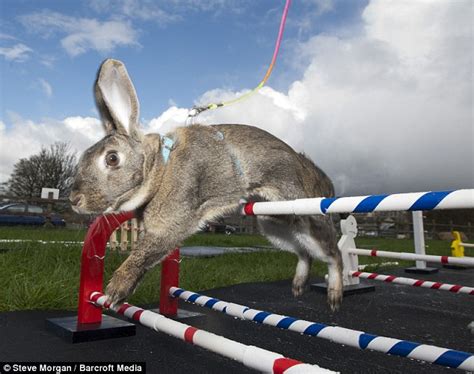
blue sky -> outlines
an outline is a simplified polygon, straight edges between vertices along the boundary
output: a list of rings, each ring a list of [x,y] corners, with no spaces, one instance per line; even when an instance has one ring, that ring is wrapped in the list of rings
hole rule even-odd
[[[473,50],[474,1],[470,0],[292,0],[280,56],[267,86],[247,101],[200,115],[199,123],[246,123],[265,129],[311,157],[332,179],[339,195],[420,191],[474,187]],[[106,57],[123,60],[137,89],[141,105],[141,122],[144,132],[166,132],[184,124],[189,109],[195,103],[203,104],[234,98],[252,88],[261,80],[270,61],[285,0],[86,0],[82,1],[40,0],[2,0],[1,5],[0,40],[1,86],[0,143],[0,183],[8,178],[14,164],[20,157],[27,157],[55,141],[68,141],[80,153],[104,135],[91,94],[97,68]]]
[[[94,105],[91,88],[99,63],[109,56],[125,61],[142,101],[142,118],[150,119],[164,111],[171,100],[181,106],[191,106],[196,98],[212,88],[239,89],[256,85],[263,75],[271,57],[284,1],[265,0],[255,1],[155,1],[151,2],[103,1],[44,1],[2,0],[1,46],[8,49],[22,44],[26,50],[16,58],[2,58],[2,120],[9,124],[9,112],[17,113],[26,118],[37,121],[44,117],[59,118],[75,115],[94,115]],[[309,1],[293,1],[281,56],[272,79],[273,86],[283,89],[301,73],[292,64],[292,45],[297,41],[304,41],[314,34],[337,28],[344,24],[355,24],[364,6],[365,1],[341,2],[332,4],[330,9],[324,9],[325,2]],[[102,45],[92,46],[92,39],[104,37],[107,24],[113,22],[123,35],[108,35],[109,40]],[[65,45],[66,38],[88,38],[87,22],[94,22],[100,32],[90,36],[91,40]]]

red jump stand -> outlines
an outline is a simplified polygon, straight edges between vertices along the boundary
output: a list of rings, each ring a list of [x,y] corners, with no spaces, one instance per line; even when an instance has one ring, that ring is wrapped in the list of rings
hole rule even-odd
[[[168,255],[162,263],[161,273],[160,298],[159,309],[153,310],[167,317],[177,320],[181,320],[194,317],[204,316],[203,314],[182,309],[178,309],[178,304],[179,298],[171,297],[169,291],[171,287],[179,287],[179,275],[180,253],[179,248],[177,248]]]
[[[107,242],[113,231],[126,221],[134,218],[134,211],[98,217],[90,226],[85,239],[82,252],[78,307],[78,312],[77,316],[54,318],[46,320],[46,328],[71,343],[130,336],[134,336],[136,328],[134,324],[102,313],[102,308],[97,306],[90,301],[90,295],[94,292],[103,292],[104,264]],[[160,302],[160,312],[167,317],[188,317],[196,315],[185,311],[178,311],[178,299],[170,298],[169,293],[170,287],[179,287],[179,249],[175,249],[162,263]]]

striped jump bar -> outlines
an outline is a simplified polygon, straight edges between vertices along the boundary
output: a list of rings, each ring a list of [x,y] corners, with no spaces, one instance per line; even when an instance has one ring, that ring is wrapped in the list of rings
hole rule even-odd
[[[318,337],[342,344],[358,348],[363,350],[368,349],[388,354],[420,360],[448,367],[470,371],[474,371],[474,355],[470,353],[402,340],[369,334],[360,331],[303,320],[253,309],[242,305],[227,302],[212,298],[176,287],[170,287],[170,295],[192,303],[225,313],[231,316],[245,320],[252,321],[294,331],[303,334]]]
[[[435,263],[469,266],[470,267],[474,267],[474,257],[453,257],[447,256],[425,255],[417,254],[413,253],[399,252],[382,251],[374,249],[371,250],[367,249],[353,248],[348,249],[348,253],[357,255],[377,257],[392,258],[411,261],[425,261]]]
[[[251,202],[243,204],[242,215],[319,215],[329,213],[364,213],[378,211],[409,211],[470,208],[474,208],[474,189],[462,189],[460,190],[433,192],[406,193],[383,195],[373,195],[350,197],[326,198],[309,198],[285,201],[265,202]]]
[[[316,365],[306,364],[296,360],[286,358],[279,354],[258,347],[246,345],[206,331],[197,329],[193,327],[173,320],[156,313],[133,306],[127,303],[117,306],[112,306],[107,300],[106,296],[98,292],[91,293],[91,301],[97,305],[110,310],[114,311],[158,332],[160,331],[184,341],[188,342],[237,361],[250,368],[266,373],[283,374],[292,374],[315,373],[326,374],[335,372],[320,367]]]
[[[472,287],[442,283],[425,280],[413,279],[412,278],[398,277],[391,275],[385,275],[376,273],[372,273],[357,271],[350,271],[349,273],[352,277],[356,277],[398,284],[432,289],[448,291],[454,293],[461,293],[470,295],[474,295],[474,288]]]

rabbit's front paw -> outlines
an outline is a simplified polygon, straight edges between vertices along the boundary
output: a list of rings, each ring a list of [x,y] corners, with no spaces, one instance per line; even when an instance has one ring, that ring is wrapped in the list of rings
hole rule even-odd
[[[123,303],[128,296],[133,292],[136,286],[137,282],[137,278],[129,273],[130,272],[125,272],[120,269],[118,269],[113,275],[109,283],[106,288],[106,294],[108,301],[115,305]]]

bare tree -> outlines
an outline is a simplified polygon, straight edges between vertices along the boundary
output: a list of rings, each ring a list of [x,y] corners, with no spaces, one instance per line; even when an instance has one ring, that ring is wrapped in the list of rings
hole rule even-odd
[[[41,193],[41,188],[46,187],[59,189],[61,197],[65,197],[69,194],[76,168],[76,156],[71,150],[69,144],[64,142],[57,142],[52,144],[49,148],[42,148],[40,152],[27,158],[22,158],[14,165],[14,169],[6,185],[9,193],[17,196],[32,197],[39,197]]]

